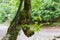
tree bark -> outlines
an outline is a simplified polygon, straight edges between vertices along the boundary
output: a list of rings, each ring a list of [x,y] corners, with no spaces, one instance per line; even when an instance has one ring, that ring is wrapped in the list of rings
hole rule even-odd
[[[32,20],[31,22],[31,10],[32,12],[31,7],[31,0],[24,0],[24,10],[26,14],[26,20],[27,24],[31,24]],[[33,35],[34,33],[34,31],[32,31],[28,28],[24,29],[26,30],[23,30],[26,36],[29,37]]]
[[[15,17],[11,23],[9,27],[6,35],[2,40],[16,40],[20,29],[18,29],[18,22],[20,18],[20,14],[23,1],[24,0],[21,0],[19,6],[17,13]]]
[[[21,21],[25,22],[23,20],[27,21],[25,23],[24,24],[29,24],[30,24],[31,20],[31,0],[24,0],[24,10],[23,10],[25,13],[24,17],[26,14],[26,17],[22,19],[23,16],[21,14],[21,9],[23,0],[21,0],[19,6],[17,13],[15,17],[11,23],[9,27],[6,35],[2,40],[16,40],[19,32],[20,30],[21,29],[18,29],[18,25],[20,20],[20,25],[21,23],[22,25]],[[28,36],[28,37],[34,34],[34,32],[28,29],[24,30],[23,30],[26,36]]]
[[[27,15],[26,17],[26,19],[28,19],[31,20],[31,0],[24,0],[24,10]],[[28,20],[27,20],[28,21]],[[29,23],[29,22],[28,22]]]
[[[20,15],[21,16],[20,23],[21,24],[30,24],[31,20],[31,0],[24,0],[24,8]]]

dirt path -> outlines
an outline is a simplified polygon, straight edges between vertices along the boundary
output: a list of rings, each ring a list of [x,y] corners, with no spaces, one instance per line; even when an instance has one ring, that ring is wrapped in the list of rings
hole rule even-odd
[[[54,38],[54,36],[59,36],[60,34],[60,26],[56,27],[51,27],[53,28],[49,27],[49,28],[44,27],[43,29],[36,33],[31,37],[29,37],[29,38],[24,35],[23,31],[20,32],[17,38],[17,40],[50,40]],[[9,26],[9,24],[7,22],[3,24],[0,24],[0,40],[1,40],[2,37],[5,36],[6,33]],[[59,40],[60,40],[60,39],[56,39]],[[6,26],[6,24],[7,24],[7,25]]]

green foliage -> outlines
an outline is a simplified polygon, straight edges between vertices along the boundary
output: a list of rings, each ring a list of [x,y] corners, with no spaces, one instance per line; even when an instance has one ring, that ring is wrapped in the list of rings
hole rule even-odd
[[[3,0],[0,0],[0,4],[2,1]]]
[[[35,31],[33,32],[38,32],[40,29],[41,31],[41,29],[43,25],[43,24],[38,25],[38,22],[35,22],[35,25],[34,23],[31,27],[30,25],[30,30]]]
[[[31,17],[32,17],[32,21],[47,21],[45,22],[50,21],[51,21],[60,17],[60,0],[32,0],[31,4],[32,8],[32,12]],[[6,12],[4,13],[8,15],[6,17],[4,16],[6,18],[10,20],[12,20],[16,14],[17,8],[19,4],[19,0],[15,1],[17,0],[13,1],[15,0],[9,0],[9,3],[5,4],[0,4],[0,10],[3,10],[3,12]],[[13,4],[13,2],[14,2],[14,3]],[[4,18],[3,17],[3,19],[4,19]]]
[[[32,15],[33,20],[35,20],[39,21],[38,17],[40,17],[40,19],[41,17],[40,22],[41,20],[42,19],[42,21],[47,21],[45,22],[50,21],[54,21],[52,20],[56,19],[60,17],[60,4],[59,6],[60,2],[59,0],[55,1],[57,0],[42,0],[41,2],[41,6],[39,5],[37,6],[38,8],[35,7],[35,11],[33,8]],[[39,3],[38,2],[38,4],[39,4]],[[35,6],[36,6],[36,5],[35,4]],[[40,6],[40,7],[39,8],[39,6]]]
[[[10,0],[9,3],[9,5],[12,5],[16,7],[20,5],[19,4],[20,0]]]
[[[28,29],[32,31],[36,32],[40,31],[43,25],[43,24],[38,25],[38,22],[36,22],[32,25],[26,25],[28,24],[23,25],[20,25],[20,28],[17,29],[21,29],[22,27],[23,30]]]
[[[6,11],[0,10],[0,23],[2,23],[7,15],[5,12]]]
[[[31,0],[32,9],[35,10],[39,9],[41,7],[42,1],[43,0]]]
[[[32,6],[32,11],[31,18],[32,16],[32,21],[42,21],[42,19],[40,15],[40,10],[38,10],[42,5],[42,0],[32,0],[31,4]]]
[[[41,18],[40,11],[38,9],[37,11],[33,11],[31,15],[32,19],[32,21],[42,21],[42,16]]]
[[[7,4],[0,4],[0,15],[1,13],[0,18],[0,23],[6,21],[6,19],[10,19],[8,20],[12,21],[16,14],[17,8],[15,6]]]

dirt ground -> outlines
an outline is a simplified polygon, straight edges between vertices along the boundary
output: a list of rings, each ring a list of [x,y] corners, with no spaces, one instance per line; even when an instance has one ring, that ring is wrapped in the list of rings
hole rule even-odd
[[[17,39],[18,40],[50,40],[54,39],[55,35],[56,37],[59,36],[60,36],[60,26],[57,26],[53,27],[43,27],[40,31],[35,33],[33,36],[29,37],[29,38],[25,36],[22,30],[20,31],[18,36]],[[11,23],[5,22],[4,24],[0,24],[0,40],[4,37],[10,24]],[[56,38],[56,40],[60,40],[60,38]]]

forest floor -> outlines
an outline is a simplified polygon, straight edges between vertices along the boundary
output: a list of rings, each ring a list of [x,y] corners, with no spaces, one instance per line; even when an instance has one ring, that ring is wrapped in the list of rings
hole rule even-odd
[[[29,38],[25,36],[22,30],[20,31],[18,36],[17,39],[18,40],[50,40],[54,39],[55,36],[60,36],[60,26],[55,26],[57,27],[45,27],[38,32],[36,32],[33,36],[29,37]],[[0,24],[0,40],[4,37],[6,33],[9,26],[10,22],[6,22],[2,24]],[[60,40],[60,38],[56,38],[56,40]]]

